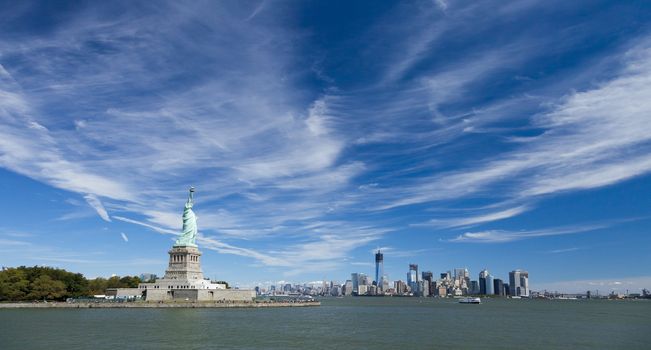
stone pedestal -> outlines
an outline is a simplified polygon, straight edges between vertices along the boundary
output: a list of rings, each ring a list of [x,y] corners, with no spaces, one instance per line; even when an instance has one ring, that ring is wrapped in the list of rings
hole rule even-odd
[[[200,259],[201,253],[197,247],[192,247],[188,246],[184,247],[178,247],[174,246],[169,252],[169,264],[164,277],[165,280],[200,281],[204,279],[200,264]]]

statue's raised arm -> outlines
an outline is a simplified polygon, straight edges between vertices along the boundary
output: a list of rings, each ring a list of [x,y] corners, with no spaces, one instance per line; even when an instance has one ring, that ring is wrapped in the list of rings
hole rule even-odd
[[[193,206],[193,194],[195,190],[195,188],[194,187],[190,187],[189,192],[189,196],[187,201],[185,205],[186,208],[192,208]]]

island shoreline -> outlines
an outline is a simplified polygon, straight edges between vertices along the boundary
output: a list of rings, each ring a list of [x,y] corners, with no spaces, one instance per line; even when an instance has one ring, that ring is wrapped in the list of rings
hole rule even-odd
[[[318,300],[311,302],[304,302],[292,303],[288,302],[252,303],[240,303],[236,302],[232,303],[204,302],[174,302],[170,303],[136,302],[114,303],[96,303],[92,302],[74,303],[63,302],[31,303],[0,303],[0,309],[45,309],[49,308],[62,309],[60,308],[75,309],[108,308],[265,308],[288,307],[313,307],[322,305]]]

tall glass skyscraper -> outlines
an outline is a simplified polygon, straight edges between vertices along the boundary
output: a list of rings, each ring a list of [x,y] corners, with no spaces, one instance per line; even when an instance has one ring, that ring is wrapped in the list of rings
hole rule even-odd
[[[480,294],[484,295],[487,294],[487,278],[489,275],[489,274],[488,270],[485,269],[481,271],[479,275],[479,280]]]
[[[352,289],[352,293],[353,295],[357,295],[359,290],[359,273],[352,273],[351,275]]]
[[[409,264],[409,272],[407,276],[408,282],[408,283],[414,295],[418,295],[419,291],[418,284],[419,280],[418,275],[418,265],[416,264]]]
[[[382,280],[384,275],[383,270],[383,255],[379,249],[375,255],[375,281],[378,288],[378,290],[382,290],[383,286],[383,282]]]
[[[494,279],[492,275],[488,274],[485,279],[486,287],[485,285],[486,290],[485,294],[488,295],[493,295],[494,293]]]
[[[505,295],[504,291],[504,287],[503,282],[501,279],[494,279],[493,285],[494,287],[494,294],[497,295]]]
[[[529,296],[528,277],[528,272],[523,270],[515,270],[509,273],[509,281],[510,295],[515,296]]]

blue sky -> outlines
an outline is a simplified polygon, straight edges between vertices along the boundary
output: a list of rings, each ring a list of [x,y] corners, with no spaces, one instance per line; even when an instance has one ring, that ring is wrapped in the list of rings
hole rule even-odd
[[[383,247],[386,271],[390,279],[404,279],[410,261],[436,273],[466,266],[475,277],[483,267],[502,279],[514,268],[528,269],[533,289],[613,289],[651,287],[649,268],[651,205],[651,5],[641,1],[434,1],[396,2],[299,1],[165,2],[4,2],[0,20],[0,265],[7,266],[44,264],[81,272],[90,277],[164,271],[167,251],[179,229],[188,186],[196,186],[196,206],[205,275],[243,285],[281,281],[345,280],[352,271],[372,273],[372,249]]]

